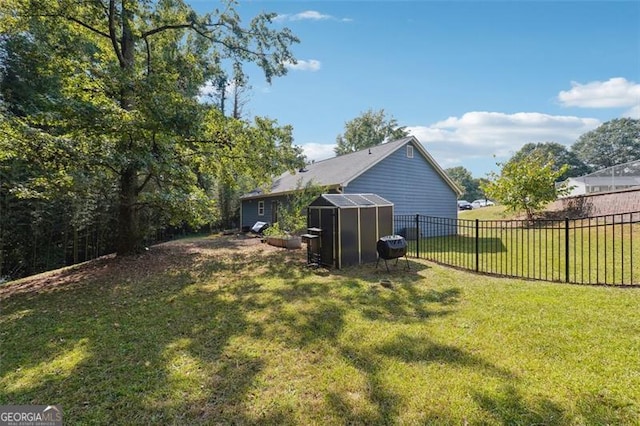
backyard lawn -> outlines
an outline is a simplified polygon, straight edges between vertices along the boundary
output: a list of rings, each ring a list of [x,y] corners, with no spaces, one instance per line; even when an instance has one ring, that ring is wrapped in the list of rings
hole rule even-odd
[[[287,251],[233,236],[184,240],[155,246],[138,258],[105,258],[0,286],[0,404],[60,404],[67,424],[276,424],[281,425],[382,424],[543,424],[547,425],[640,424],[640,288],[591,287],[495,278],[449,269],[429,262],[410,260],[411,270],[376,268],[372,265],[330,271],[305,268],[303,250]]]

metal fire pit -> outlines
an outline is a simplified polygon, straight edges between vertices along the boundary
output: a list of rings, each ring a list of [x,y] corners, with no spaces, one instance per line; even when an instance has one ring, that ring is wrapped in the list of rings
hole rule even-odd
[[[387,260],[396,259],[396,266],[400,257],[405,257],[406,261],[406,268],[410,270],[410,268],[407,256],[407,243],[404,237],[397,235],[390,235],[379,238],[376,247],[378,255],[378,260],[375,267],[377,267],[380,259],[384,260],[388,272],[389,270]]]

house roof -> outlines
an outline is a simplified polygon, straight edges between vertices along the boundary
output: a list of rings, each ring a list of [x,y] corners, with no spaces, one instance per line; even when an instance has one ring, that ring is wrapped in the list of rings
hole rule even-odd
[[[256,190],[242,196],[243,199],[261,197],[265,195],[274,195],[290,193],[310,182],[316,185],[332,188],[345,187],[356,178],[399,149],[410,143],[420,152],[427,161],[453,190],[460,195],[461,191],[429,154],[415,137],[411,136],[382,144],[351,153],[312,163],[293,173],[286,172],[275,179],[269,191]]]

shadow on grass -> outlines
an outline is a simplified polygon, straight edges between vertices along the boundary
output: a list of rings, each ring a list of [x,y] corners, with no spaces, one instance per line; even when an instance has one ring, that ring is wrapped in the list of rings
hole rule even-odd
[[[420,240],[419,250],[421,257],[431,255],[457,253],[460,254],[475,254],[476,250],[476,240],[474,236],[460,235],[445,236],[426,238]],[[481,254],[505,253],[507,250],[501,237],[490,237],[480,236],[478,239],[478,252]],[[409,253],[415,256],[418,249],[416,241],[411,241],[408,247]]]
[[[399,359],[404,362],[411,363],[445,363],[477,370],[483,370],[488,374],[510,380],[515,378],[512,373],[496,366],[455,346],[439,344],[426,337],[421,337],[417,338],[403,334],[399,334],[391,340],[384,343],[378,348],[378,352],[383,355]]]
[[[320,387],[310,390],[320,394],[315,418],[343,424],[394,424],[402,415],[403,397],[385,382],[384,360],[394,359],[409,363],[446,363],[482,371],[507,383],[514,380],[507,372],[459,347],[438,344],[427,337],[415,338],[403,333],[382,336],[380,342],[369,347],[342,340],[350,317],[359,316],[373,328],[418,323],[453,313],[462,296],[459,288],[429,289],[421,274],[427,266],[411,261],[411,270],[380,271],[370,264],[338,271],[317,271],[304,267],[304,253],[267,248],[255,242],[202,239],[160,247],[136,259],[106,260],[65,272],[64,281],[72,285],[59,287],[59,291],[49,291],[46,283],[23,287],[7,296],[0,314],[0,404],[61,404],[69,423],[100,424],[300,424],[301,413],[309,415],[305,400],[282,401],[275,389],[279,376],[270,369],[283,348],[295,354],[306,352],[335,353],[337,360],[355,369],[365,382],[362,392],[367,404],[353,404],[348,393]],[[499,413],[510,410],[525,415],[538,409],[516,399],[512,401],[506,395],[477,395],[477,403],[498,421],[511,419]],[[590,418],[607,420],[606,413],[596,412]],[[391,289],[380,285],[383,279],[391,282]],[[445,412],[437,420],[449,421]],[[238,252],[252,243],[246,253]]]

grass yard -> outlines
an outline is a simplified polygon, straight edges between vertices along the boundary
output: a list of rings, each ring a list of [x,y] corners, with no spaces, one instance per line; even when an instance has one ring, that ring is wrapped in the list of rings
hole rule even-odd
[[[553,228],[534,228],[522,227],[513,222],[491,222],[482,222],[478,233],[479,271],[496,274],[554,281],[566,281],[566,257],[564,224],[560,222]],[[569,247],[569,281],[577,283],[640,284],[640,224],[618,224],[588,228],[579,221],[571,221],[568,235]],[[476,267],[476,256],[475,223],[458,226],[458,235],[442,237],[423,238],[420,242],[420,257],[472,270]],[[409,241],[410,253],[415,254],[417,242]]]
[[[156,246],[137,259],[105,258],[0,286],[0,404],[61,404],[66,424],[276,424],[280,425],[397,424],[543,424],[547,425],[640,424],[640,289],[573,286],[479,276],[420,261],[411,261],[411,271],[375,269],[372,264],[339,271],[307,270],[303,250],[287,251],[232,237],[215,237],[180,241]]]
[[[446,264],[470,270],[476,270],[476,218],[478,221],[478,271],[498,275],[563,282],[567,280],[572,283],[630,285],[640,285],[640,223],[628,223],[632,214],[603,217],[599,219],[577,219],[568,221],[569,233],[565,232],[565,220],[543,220],[531,227],[521,216],[517,221],[513,216],[509,217],[503,205],[458,212],[458,221],[426,217],[420,221],[421,235],[446,235],[439,237],[423,237],[418,244],[414,239],[408,241],[410,255]],[[395,223],[399,228],[415,226],[413,220]],[[567,264],[567,242],[569,247]]]

